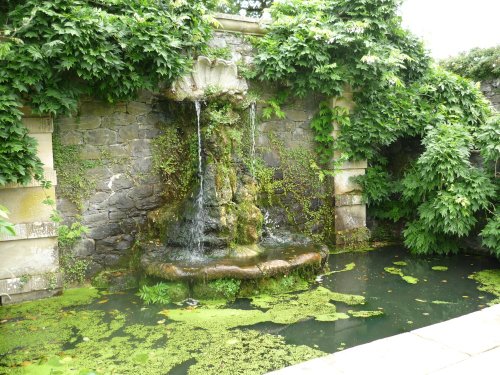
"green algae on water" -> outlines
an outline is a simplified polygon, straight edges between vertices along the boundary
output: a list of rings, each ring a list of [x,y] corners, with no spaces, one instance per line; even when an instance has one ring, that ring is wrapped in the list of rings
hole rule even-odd
[[[379,310],[369,311],[359,311],[349,310],[348,313],[351,316],[355,318],[367,318],[380,316],[384,315],[384,312]]]
[[[403,261],[394,261],[393,264],[397,266],[407,266],[408,264],[407,262]]]
[[[419,280],[419,279],[412,276],[405,275],[401,278],[406,282],[410,284],[417,284]]]
[[[487,304],[491,306],[495,304],[500,303],[500,269],[495,269],[493,270],[485,270],[477,272],[469,276],[469,278],[474,280],[481,284],[478,288],[478,290],[493,294],[497,297]]]
[[[447,271],[448,269],[448,267],[444,266],[433,266],[431,269],[435,271]]]
[[[384,271],[389,273],[392,274],[400,276],[404,281],[410,284],[417,284],[419,280],[418,278],[412,276],[406,275],[405,276],[401,269],[394,267],[386,267],[385,266]]]
[[[322,277],[327,276],[329,276],[336,273],[351,271],[355,268],[355,263],[348,263],[344,268],[340,270],[336,270],[325,273],[321,275]]]

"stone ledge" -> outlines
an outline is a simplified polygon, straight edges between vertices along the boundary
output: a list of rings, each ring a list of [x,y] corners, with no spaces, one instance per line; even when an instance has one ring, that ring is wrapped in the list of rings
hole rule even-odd
[[[0,234],[0,242],[17,240],[32,239],[40,238],[57,237],[57,227],[56,223],[52,222],[33,222],[31,223],[23,223],[14,225],[14,227],[16,234],[15,236],[4,234]]]
[[[216,13],[215,16],[216,20],[220,23],[221,27],[217,30],[220,31],[231,32],[252,35],[263,35],[267,32],[263,26],[267,23],[255,18],[245,17],[237,15],[233,15],[221,13]]]
[[[54,129],[53,120],[51,117],[23,117],[22,120],[23,125],[27,128],[30,134],[53,133]]]
[[[30,182],[24,185],[15,183],[10,183],[3,186],[0,186],[0,190],[4,189],[23,188],[27,188],[38,187],[42,186],[40,181],[33,179]],[[55,170],[53,169],[45,169],[44,172],[44,176],[45,180],[52,182],[52,186],[56,186],[57,184],[57,174]]]
[[[15,294],[29,293],[36,291],[49,290],[62,288],[63,282],[62,274],[58,272],[48,273],[36,275],[28,275],[21,277],[15,277],[8,279],[4,279],[0,280],[0,295],[4,295],[6,294],[12,298]]]
[[[327,249],[321,249],[319,250],[308,250],[302,253],[284,255],[282,259],[259,259],[251,260],[243,264],[236,258],[223,258],[219,260],[215,260],[208,264],[200,264],[184,265],[168,261],[163,261],[146,256],[142,258],[141,263],[142,267],[147,275],[153,276],[172,281],[179,280],[211,280],[229,277],[242,280],[249,279],[257,279],[287,274],[292,271],[298,269],[311,267],[319,269],[323,267],[327,259],[328,255]]]

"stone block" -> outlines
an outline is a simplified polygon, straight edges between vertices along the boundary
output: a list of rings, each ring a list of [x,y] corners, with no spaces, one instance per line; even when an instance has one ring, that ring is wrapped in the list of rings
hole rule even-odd
[[[50,272],[45,274],[29,275],[25,274],[20,277],[16,277],[8,279],[4,279],[0,280],[0,294],[7,294],[11,296],[11,300],[13,294],[28,293],[34,291],[39,291],[58,288],[62,288],[62,275],[57,272],[54,273]]]
[[[365,174],[365,169],[351,169],[347,170],[343,170],[336,174],[334,178],[334,182],[335,192],[336,195],[346,194],[361,191],[361,187],[353,181],[354,178]]]
[[[30,188],[8,189],[0,189],[0,201],[10,212],[9,221],[15,224],[21,223],[40,222],[51,222],[50,217],[52,213],[52,207],[41,203],[48,197],[55,200],[55,188],[53,187],[44,190],[42,187],[28,187]]]
[[[110,129],[96,129],[85,132],[85,142],[92,145],[105,145],[116,144],[118,139],[117,132]]]
[[[138,139],[130,142],[130,148],[131,156],[134,157],[146,157],[151,156],[151,140],[147,139]]]
[[[118,224],[114,223],[109,223],[105,225],[102,225],[91,230],[89,234],[88,235],[89,238],[96,240],[101,240],[105,238],[110,237],[117,235],[121,233],[121,230]],[[97,249],[97,241],[96,243],[96,251]]]
[[[94,239],[88,238],[87,238],[79,240],[74,246],[73,249],[73,254],[77,256],[78,257],[87,257],[92,255],[95,251],[95,243]]]
[[[119,128],[118,131],[118,137],[121,142],[137,139],[139,136],[139,125],[135,124],[131,125],[127,125]]]
[[[125,112],[126,108],[125,104],[121,103],[115,103],[113,104],[100,101],[85,101],[80,103],[79,113],[83,116],[108,116],[116,112]]]
[[[108,188],[116,192],[117,191],[131,188],[134,184],[130,177],[129,177],[125,174],[120,173],[120,174],[113,175],[109,180],[108,185],[107,183]]]
[[[136,121],[136,116],[125,113],[116,113],[109,116],[106,116],[102,118],[101,123],[101,127],[104,128],[113,128],[127,125],[134,124]]]
[[[62,145],[76,145],[83,144],[83,134],[77,131],[63,131],[60,136],[60,140]]]
[[[106,149],[113,158],[127,158],[129,155],[129,149],[128,145],[120,144],[114,144],[116,145],[111,145]]]
[[[302,122],[312,119],[312,115],[303,110],[299,110],[292,108],[288,109],[288,108],[284,110],[286,114],[286,118],[289,120],[293,121]]]
[[[135,173],[140,173],[138,174],[146,173],[150,172],[152,167],[152,157],[145,157],[143,158],[139,158],[134,160],[132,164],[132,171]]]
[[[40,274],[50,272],[56,272],[59,266],[58,259],[58,254],[56,248],[57,242],[57,238],[44,238],[40,239],[32,239],[0,242],[0,259],[2,259],[0,267],[0,279],[4,279],[11,278],[16,276]]]
[[[262,153],[262,157],[264,161],[268,167],[278,167],[280,164],[280,158],[277,152],[271,150],[267,150],[269,151]]]
[[[23,125],[27,128],[30,134],[47,133],[52,133],[54,129],[53,123],[53,119],[50,117],[45,117],[35,116],[33,117],[23,117],[22,120]]]
[[[45,168],[49,169],[53,169],[53,164],[52,141],[52,133],[38,133],[34,134],[30,133],[30,136],[37,140],[38,144],[37,149],[37,156],[39,157]]]
[[[356,205],[354,206],[346,206],[336,207],[335,212],[335,231],[337,232],[356,229],[366,227],[366,205]]]
[[[80,154],[80,158],[83,160],[96,160],[101,158],[102,154],[101,150],[97,147],[93,145],[89,144],[85,144],[81,149]]]
[[[124,192],[118,192],[110,196],[109,201],[109,203],[108,201],[110,207],[114,207],[120,209],[126,209],[135,207],[135,203],[133,199],[129,197],[127,191],[122,191]]]
[[[131,102],[127,103],[127,113],[131,115],[137,115],[150,113],[152,109],[151,105],[145,103],[139,102],[133,101],[135,102]]]
[[[140,185],[135,187],[129,192],[129,196],[133,199],[136,200],[140,200],[152,196],[154,192],[154,189],[152,185]]]
[[[16,304],[23,302],[37,300],[51,297],[59,295],[62,293],[62,287],[56,287],[55,289],[51,289],[32,291],[25,293],[15,294],[7,296],[0,296],[0,300],[2,305]]]

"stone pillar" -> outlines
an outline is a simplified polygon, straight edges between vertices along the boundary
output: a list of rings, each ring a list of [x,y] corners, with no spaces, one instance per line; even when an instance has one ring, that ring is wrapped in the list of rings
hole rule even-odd
[[[56,174],[53,167],[52,142],[53,123],[50,117],[33,116],[28,110],[23,118],[23,123],[28,129],[30,135],[38,141],[38,155],[44,165],[45,179],[51,181],[53,185],[50,189],[44,189],[39,182],[34,180],[26,185],[10,184],[0,187],[0,202],[9,209],[10,213],[9,221],[14,224],[16,236],[0,234],[0,304],[6,304],[41,298],[54,295],[62,289],[62,280],[59,270],[56,224],[49,219],[53,208],[43,203],[47,196],[55,201]]]
[[[367,160],[361,161],[347,161],[336,168],[336,173],[334,179],[335,211],[335,241],[337,245],[347,246],[366,241],[369,237],[369,233],[366,227],[366,206],[363,202],[361,192],[361,187],[352,180],[356,176],[364,175],[367,167]],[[332,99],[332,107],[343,107],[352,110],[355,104],[352,99],[352,91],[345,89],[343,96]],[[339,124],[334,123],[333,137],[337,138],[341,130]],[[340,150],[334,152],[334,160],[338,160],[341,154]]]

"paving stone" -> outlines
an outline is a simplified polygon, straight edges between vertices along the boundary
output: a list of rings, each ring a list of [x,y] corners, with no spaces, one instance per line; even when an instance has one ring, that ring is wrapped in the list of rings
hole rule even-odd
[[[472,355],[480,353],[494,348],[500,344],[500,314],[491,314],[481,311],[474,314],[461,317],[438,324],[416,330],[414,333],[419,336],[433,341],[442,343],[456,350]]]

